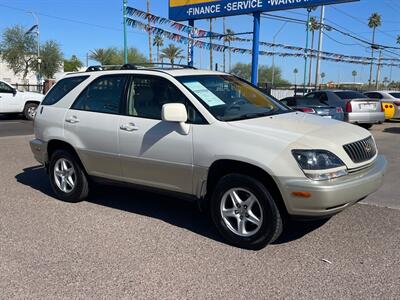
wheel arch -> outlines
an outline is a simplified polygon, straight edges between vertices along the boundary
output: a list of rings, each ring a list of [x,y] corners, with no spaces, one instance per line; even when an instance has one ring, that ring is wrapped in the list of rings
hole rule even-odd
[[[47,147],[47,152],[48,162],[49,164],[52,154],[57,150],[63,150],[67,151],[77,159],[77,161],[80,165],[86,174],[87,174],[86,170],[77,152],[73,146],[67,142],[60,140],[57,139],[53,139],[48,142]]]
[[[226,175],[235,173],[249,176],[258,180],[265,186],[272,195],[280,211],[283,216],[287,216],[288,212],[281,193],[279,188],[273,177],[265,170],[259,167],[249,163],[241,161],[228,159],[214,161],[208,171],[207,182],[207,195],[211,195],[219,180],[221,178]],[[210,199],[210,196],[205,198]]]

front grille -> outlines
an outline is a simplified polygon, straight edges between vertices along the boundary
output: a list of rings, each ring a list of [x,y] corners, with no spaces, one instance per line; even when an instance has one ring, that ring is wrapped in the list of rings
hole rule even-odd
[[[346,152],[355,164],[356,163],[361,163],[367,161],[371,159],[376,155],[377,151],[375,143],[371,135],[370,137],[366,138],[366,139],[349,144],[343,146]]]

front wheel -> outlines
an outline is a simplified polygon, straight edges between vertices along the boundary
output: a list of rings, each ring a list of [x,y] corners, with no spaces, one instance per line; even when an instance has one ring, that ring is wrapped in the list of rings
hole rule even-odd
[[[258,250],[275,241],[280,235],[282,231],[282,218],[273,198],[264,185],[260,182],[251,177],[239,174],[232,174],[223,177],[218,183],[212,196],[211,207],[211,214],[213,221],[221,235],[231,244],[246,249]]]
[[[25,106],[23,113],[26,120],[33,120],[35,118],[38,105],[39,104],[33,103],[27,103]]]
[[[49,165],[49,176],[52,189],[58,198],[63,201],[75,203],[85,199],[88,195],[89,191],[89,184],[85,173],[76,157],[67,151],[63,150],[57,150],[51,157]]]

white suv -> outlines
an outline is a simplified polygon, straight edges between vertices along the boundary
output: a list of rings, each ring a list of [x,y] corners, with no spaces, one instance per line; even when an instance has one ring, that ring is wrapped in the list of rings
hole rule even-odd
[[[35,117],[36,109],[38,107],[44,96],[42,94],[30,92],[25,92],[19,91],[4,81],[0,81],[0,114],[22,113],[26,119],[31,120]]]
[[[245,81],[224,73],[175,67],[170,69],[126,67],[122,70],[89,72],[72,74],[59,81],[49,92],[39,108],[35,121],[35,139],[30,143],[35,158],[47,168],[52,188],[56,196],[64,201],[75,202],[87,198],[91,182],[117,181],[168,193],[199,202],[200,207],[209,209],[213,220],[219,231],[227,241],[237,246],[252,249],[259,249],[278,238],[282,230],[283,219],[287,217],[314,218],[327,217],[339,212],[374,192],[381,186],[386,166],[385,158],[379,155],[373,138],[368,131],[350,124],[294,111],[273,100]]]

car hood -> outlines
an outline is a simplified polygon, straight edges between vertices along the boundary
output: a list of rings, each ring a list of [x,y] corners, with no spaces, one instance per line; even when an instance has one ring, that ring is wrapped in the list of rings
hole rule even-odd
[[[310,114],[298,112],[289,113],[266,117],[230,122],[229,125],[239,128],[250,133],[258,135],[261,137],[269,138],[289,144],[295,143],[304,147],[314,149],[330,149],[334,151],[334,148],[366,138],[371,135],[368,131],[360,127],[343,122],[324,118]]]

